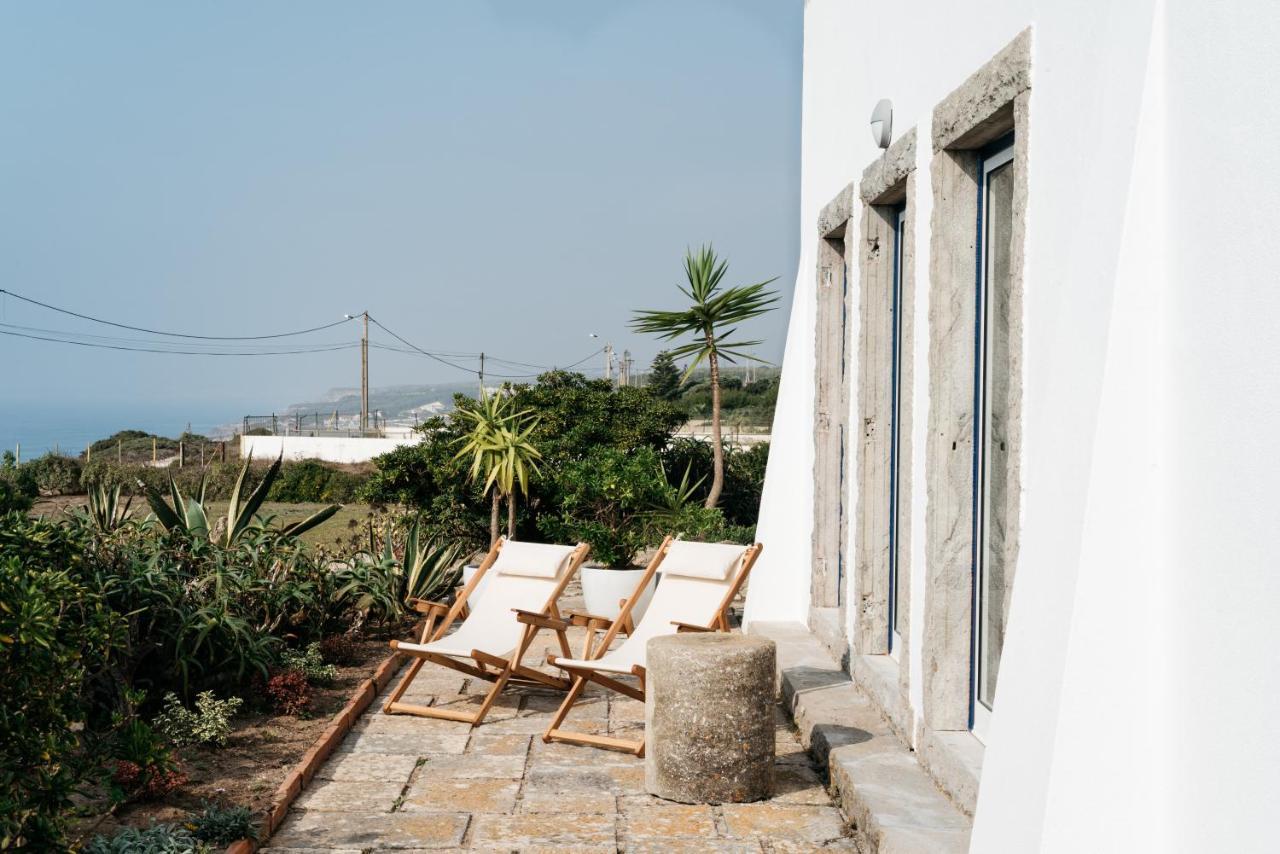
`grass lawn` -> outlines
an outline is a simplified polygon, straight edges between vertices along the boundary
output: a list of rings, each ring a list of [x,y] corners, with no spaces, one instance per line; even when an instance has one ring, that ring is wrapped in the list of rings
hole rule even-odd
[[[336,545],[350,545],[352,535],[360,534],[362,543],[366,542],[364,533],[366,520],[371,516],[370,505],[359,503],[345,504],[335,516],[303,535],[302,540],[308,544],[332,547]],[[328,505],[321,503],[295,503],[265,502],[259,515],[275,517],[274,524],[279,525],[301,520]],[[86,506],[86,496],[59,496],[39,499],[31,510],[32,514],[56,517],[73,508]],[[211,522],[218,518],[225,518],[228,501],[209,501],[207,509]],[[150,513],[145,500],[139,496],[133,500],[131,514],[135,519]]]
[[[365,523],[371,514],[369,505],[358,503],[345,504],[335,516],[304,534],[302,540],[311,545],[335,546],[349,544],[353,534],[360,533],[364,542]],[[262,517],[275,516],[274,524],[278,526],[301,520],[326,507],[325,503],[293,503],[265,502],[259,512]],[[228,501],[210,501],[208,509],[211,517],[225,517]]]

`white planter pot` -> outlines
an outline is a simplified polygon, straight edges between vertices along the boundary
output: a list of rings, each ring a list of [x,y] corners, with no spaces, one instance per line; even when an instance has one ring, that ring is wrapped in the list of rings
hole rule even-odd
[[[585,565],[581,570],[581,581],[587,613],[613,619],[619,615],[622,601],[630,597],[644,574],[645,569],[610,569]],[[642,618],[651,598],[657,582],[657,578],[651,580],[632,612],[632,618],[636,623]]]
[[[472,593],[469,598],[471,603],[478,602],[480,597],[491,578],[490,574],[486,573],[477,587]],[[463,567],[461,583],[465,587],[475,575],[479,568],[479,565],[467,565]]]

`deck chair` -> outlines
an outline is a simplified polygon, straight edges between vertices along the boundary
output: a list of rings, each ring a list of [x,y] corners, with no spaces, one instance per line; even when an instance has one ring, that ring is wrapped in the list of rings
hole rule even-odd
[[[480,725],[507,683],[569,689],[570,679],[524,666],[521,661],[537,633],[546,627],[557,633],[563,654],[571,654],[564,631],[551,622],[559,616],[556,602],[587,556],[588,547],[538,544],[498,539],[469,583],[463,588],[451,608],[436,602],[415,601],[414,608],[425,616],[418,643],[390,641],[391,647],[415,659],[384,705],[384,714],[403,713]],[[494,683],[475,713],[401,702],[401,698],[427,661]],[[482,597],[472,604],[468,599],[483,578],[493,573]],[[445,634],[469,605],[469,612],[455,632]]]
[[[750,547],[678,541],[666,538],[652,559],[632,596],[625,602],[617,619],[610,621],[588,615],[574,615],[568,622],[579,625],[609,624],[608,630],[598,643],[586,642],[584,658],[548,655],[548,662],[574,677],[568,693],[543,736],[543,740],[582,744],[644,755],[644,742],[562,730],[561,725],[589,681],[638,700],[645,700],[646,646],[651,638],[683,631],[729,631],[729,609],[763,547],[758,543]],[[655,573],[661,569],[663,575],[644,614],[622,644],[610,652],[609,647],[623,627],[629,625],[630,612]],[[619,680],[618,674],[637,677],[639,687]]]

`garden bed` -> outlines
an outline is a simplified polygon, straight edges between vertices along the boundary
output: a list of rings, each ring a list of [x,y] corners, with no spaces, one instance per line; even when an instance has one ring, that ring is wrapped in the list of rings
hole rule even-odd
[[[154,823],[181,823],[209,803],[249,807],[257,824],[272,805],[276,789],[331,723],[332,719],[389,653],[387,639],[370,637],[356,643],[356,664],[337,667],[338,676],[330,685],[314,688],[310,706],[303,716],[278,715],[254,709],[236,716],[228,743],[224,748],[190,747],[180,751],[182,768],[189,782],[159,801],[136,801],[120,805],[105,815],[100,813],[79,820],[71,836],[86,839],[98,834],[110,836],[127,826],[144,828]],[[84,805],[88,812],[103,801],[91,800]]]

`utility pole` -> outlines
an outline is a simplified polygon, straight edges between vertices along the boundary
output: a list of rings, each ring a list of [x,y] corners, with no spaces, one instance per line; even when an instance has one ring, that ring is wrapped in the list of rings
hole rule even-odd
[[[369,405],[368,400],[368,327],[369,317],[366,310],[362,315],[361,366],[361,420],[360,427],[362,435],[368,430]]]
[[[479,359],[479,370],[478,374],[479,384],[479,390],[480,398],[483,399],[485,394],[484,378],[485,360],[485,353],[481,351]]]
[[[613,367],[614,359],[613,346],[610,342],[605,345],[605,379],[612,382],[613,378]]]
[[[624,350],[621,366],[622,385],[630,387],[630,370],[632,362],[629,350]]]

